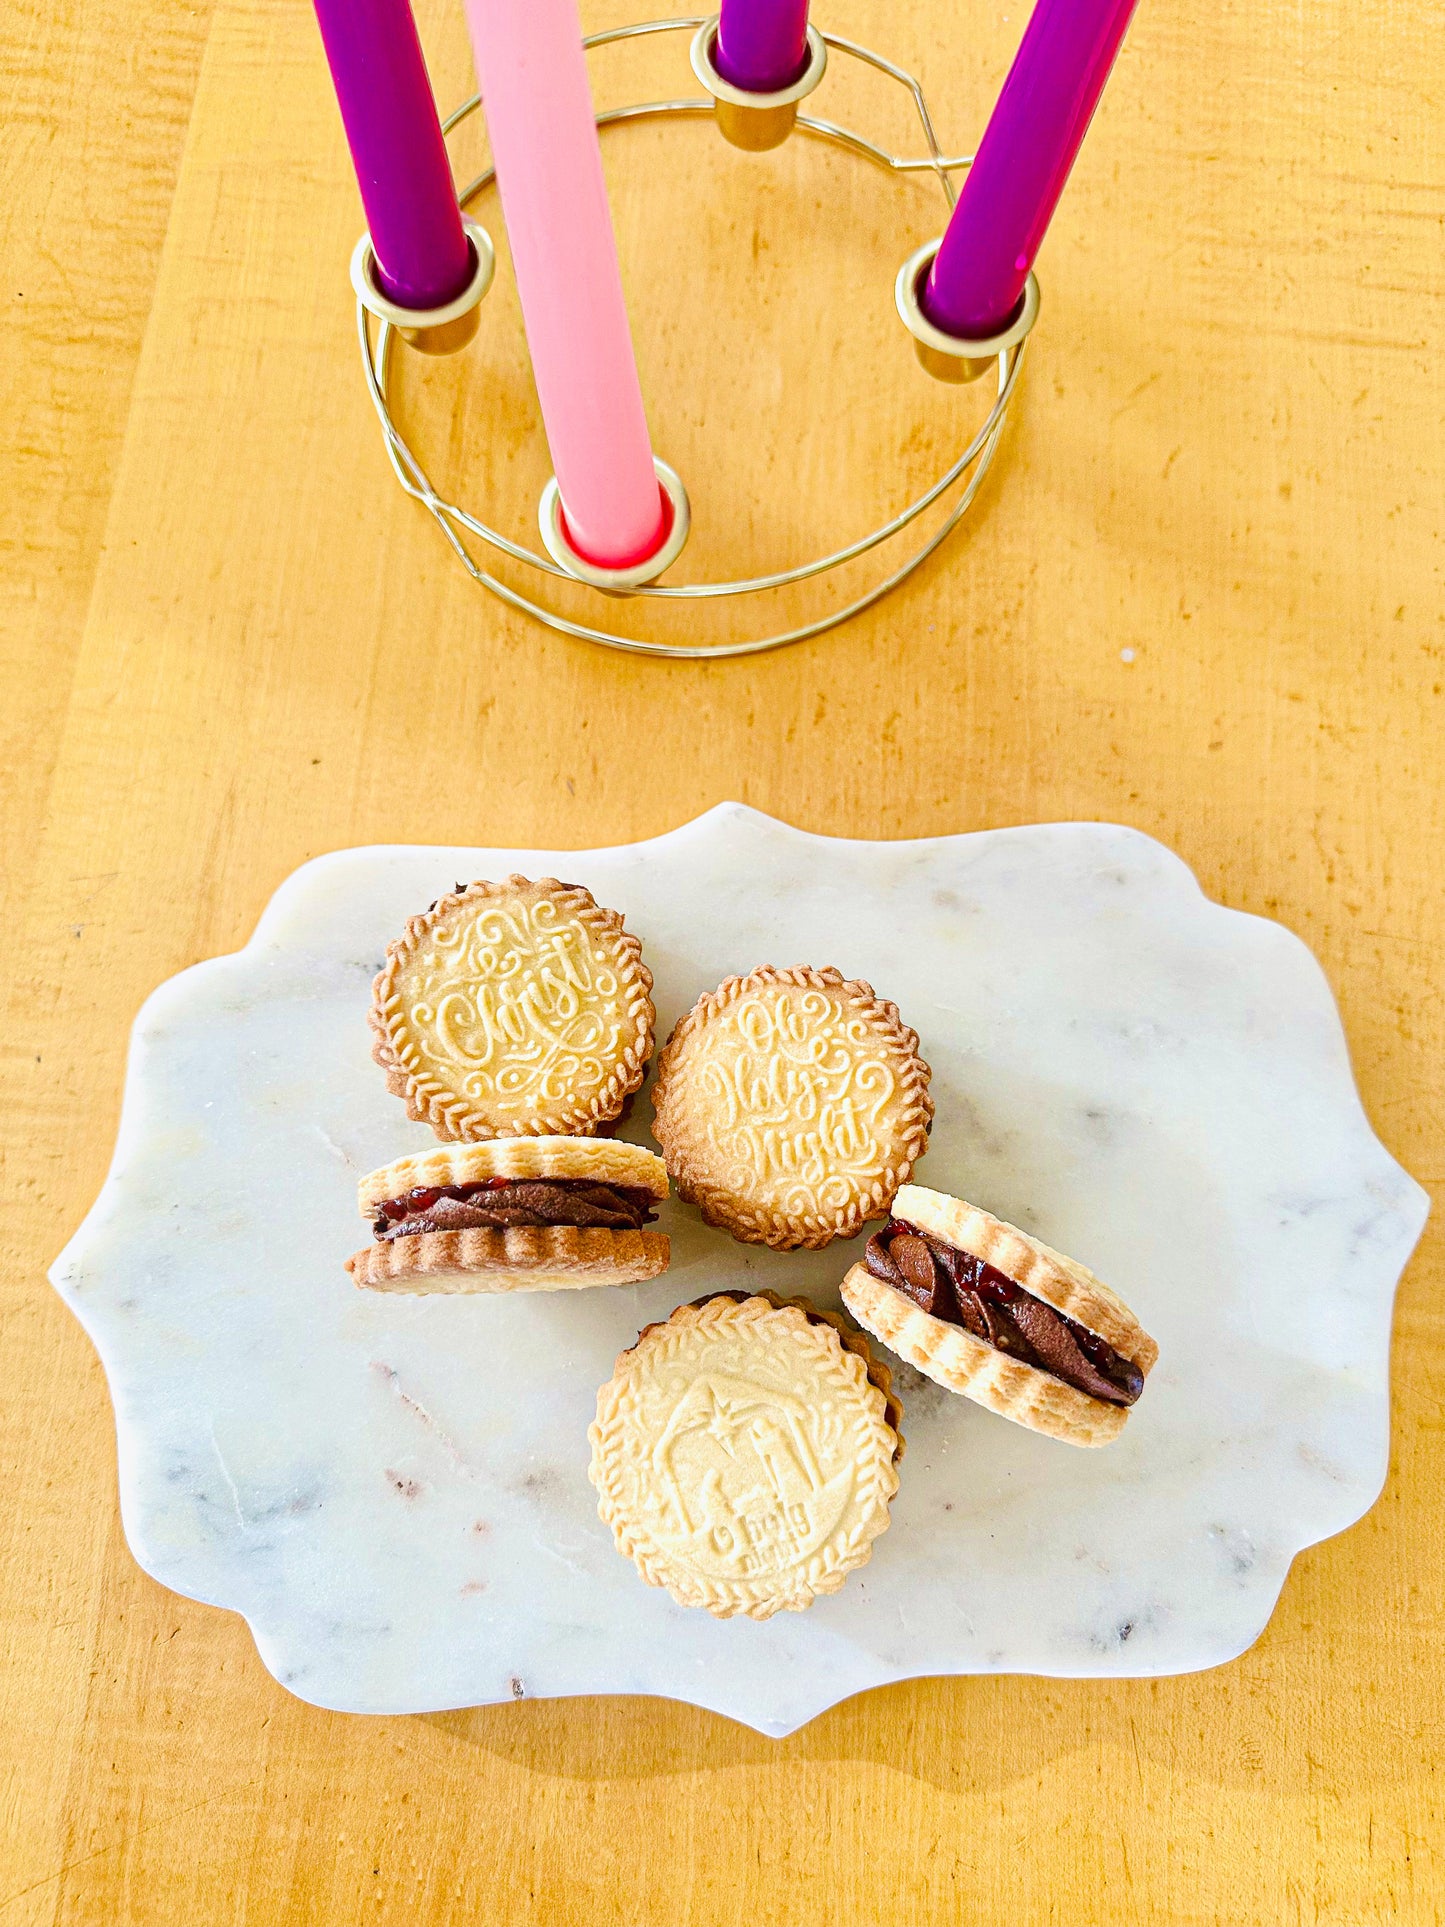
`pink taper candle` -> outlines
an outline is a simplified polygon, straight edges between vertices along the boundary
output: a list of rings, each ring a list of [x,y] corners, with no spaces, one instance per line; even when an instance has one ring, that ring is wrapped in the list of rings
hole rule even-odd
[[[539,400],[570,539],[582,556],[603,567],[625,568],[656,552],[665,534],[663,501],[654,469],[605,188],[576,0],[464,0]]]
[[[1039,0],[964,184],[920,301],[926,315],[941,331],[968,339],[983,339],[1001,330],[1012,316],[1132,16],[1137,0]]]

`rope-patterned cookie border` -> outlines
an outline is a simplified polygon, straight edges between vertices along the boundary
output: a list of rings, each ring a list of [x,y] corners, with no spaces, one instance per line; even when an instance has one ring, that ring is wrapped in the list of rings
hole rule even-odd
[[[925,1149],[934,1112],[930,1068],[920,1055],[918,1034],[905,1024],[896,1005],[879,997],[867,981],[847,978],[835,967],[766,965],[726,979],[713,991],[703,993],[674,1027],[660,1053],[652,1091],[654,1130],[679,1197],[698,1205],[705,1221],[748,1243],[761,1243],[776,1249],[819,1249],[838,1238],[854,1237],[870,1219],[882,1216]],[[899,1118],[900,1154],[871,1185],[860,1189],[850,1210],[828,1217],[821,1213],[790,1214],[764,1208],[753,1209],[724,1187],[711,1180],[666,1113],[674,1084],[680,1085],[688,1042],[746,992],[767,985],[840,992],[874,1024],[881,1041],[897,1054],[902,1068],[903,1102]]]
[[[478,1142],[508,1136],[589,1135],[618,1115],[628,1097],[642,1085],[655,1040],[655,1010],[651,1000],[652,974],[642,961],[641,938],[625,930],[622,914],[598,905],[589,890],[548,877],[533,880],[515,873],[502,880],[480,880],[442,897],[426,911],[413,916],[387,950],[386,961],[373,983],[369,1023],[374,1035],[372,1056],[386,1073],[388,1090],[404,1100],[409,1118],[428,1123],[443,1140]],[[627,1012],[634,1025],[634,1040],[625,1047],[618,1069],[587,1105],[574,1103],[553,1113],[539,1112],[520,1129],[498,1131],[481,1118],[473,1102],[452,1092],[434,1076],[410,1070],[398,1045],[399,1017],[406,1014],[394,981],[427,932],[440,920],[469,904],[492,901],[524,889],[544,894],[610,944],[627,990]]]
[[[463,1184],[498,1176],[524,1182],[566,1179],[644,1189],[660,1202],[670,1194],[663,1160],[645,1147],[612,1137],[551,1136],[498,1138],[467,1142],[452,1141],[396,1160],[365,1175],[357,1185],[358,1211],[369,1221],[381,1201],[400,1197],[415,1186]]]
[[[611,1530],[618,1550],[630,1559],[646,1582],[664,1589],[683,1606],[703,1606],[716,1617],[770,1618],[778,1610],[802,1610],[817,1597],[838,1590],[849,1572],[867,1561],[873,1542],[889,1524],[889,1503],[899,1487],[893,1442],[898,1436],[886,1415],[889,1400],[856,1350],[846,1344],[830,1318],[797,1301],[773,1304],[770,1294],[755,1294],[739,1302],[724,1292],[697,1306],[682,1305],[665,1321],[647,1328],[633,1346],[619,1356],[612,1378],[598,1390],[597,1415],[587,1434],[593,1451],[588,1477],[599,1493],[598,1513]],[[759,1325],[779,1319],[795,1338],[826,1331],[833,1342],[819,1353],[815,1336],[806,1338],[819,1372],[860,1403],[855,1419],[857,1459],[866,1468],[855,1490],[859,1515],[842,1540],[830,1539],[790,1575],[792,1590],[782,1590],[783,1575],[777,1575],[770,1593],[764,1581],[705,1579],[680,1574],[671,1558],[628,1515],[622,1493],[622,1431],[631,1379],[651,1362],[663,1358],[694,1328],[723,1324]]]
[[[573,1273],[580,1279],[594,1274],[598,1283],[640,1282],[662,1274],[670,1261],[670,1239],[662,1232],[569,1226],[512,1226],[433,1231],[370,1244],[347,1259],[344,1266],[360,1287],[396,1287],[399,1280],[461,1274],[525,1277],[528,1272]]]

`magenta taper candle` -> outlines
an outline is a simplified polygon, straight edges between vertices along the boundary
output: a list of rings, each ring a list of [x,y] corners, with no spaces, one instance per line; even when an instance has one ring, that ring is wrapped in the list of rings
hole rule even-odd
[[[313,0],[352,157],[382,289],[395,302],[420,311],[452,302],[466,287],[474,272],[436,107],[408,0]]]
[[[1019,305],[1028,276],[1132,16],[1137,0],[1038,0],[965,182],[921,297],[924,312],[937,328],[957,337],[983,340],[1003,328]]]
[[[750,92],[769,93],[791,86],[801,76],[807,57],[808,0],[722,0],[715,54],[717,70],[730,85]]]

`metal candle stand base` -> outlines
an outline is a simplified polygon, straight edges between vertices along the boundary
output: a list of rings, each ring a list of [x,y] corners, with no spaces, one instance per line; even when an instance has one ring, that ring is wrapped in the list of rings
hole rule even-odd
[[[1020,311],[1008,327],[987,341],[962,341],[941,332],[923,314],[919,294],[939,242],[929,242],[902,265],[894,293],[922,366],[942,381],[963,382],[995,370],[996,394],[987,417],[957,458],[931,486],[892,519],[846,547],[791,570],[745,580],[664,586],[655,579],[676,560],[686,541],[690,519],[686,493],[676,473],[659,460],[658,478],[670,510],[664,541],[655,555],[631,569],[602,569],[575,551],[570,542],[555,479],[544,490],[538,516],[545,554],[520,546],[438,493],[392,417],[387,394],[396,335],[426,353],[451,353],[470,342],[493,273],[494,251],[484,228],[466,221],[476,268],[469,287],[447,306],[421,315],[389,301],[378,284],[368,237],[359,242],[352,263],[363,368],[392,466],[403,489],[428,509],[471,576],[507,604],[562,634],[637,654],[692,659],[740,656],[780,647],[834,628],[883,598],[939,547],[967,513],[993,460],[1039,304],[1037,283],[1031,274]],[[734,145],[757,152],[777,145],[794,130],[831,142],[895,174],[933,172],[951,209],[955,198],[950,174],[968,166],[972,157],[942,154],[921,87],[912,75],[859,44],[809,28],[809,62],[798,82],[774,95],[749,94],[726,83],[712,61],[717,17],[641,22],[589,37],[588,48],[665,32],[690,33],[692,67],[711,98],[658,101],[613,109],[597,115],[599,129],[624,122],[715,114],[719,128]],[[959,492],[934,532],[889,574],[853,599],[793,629],[732,643],[685,644],[628,636],[573,620],[498,579],[468,549],[467,536],[554,582],[584,585],[603,595],[691,603],[781,589],[842,567],[897,535],[956,488]],[[821,81],[829,53],[854,59],[895,80],[912,97],[928,152],[923,158],[895,157],[848,128],[800,113],[799,106]],[[494,181],[489,168],[460,192],[463,210]],[[447,134],[481,105],[474,95],[443,123]]]

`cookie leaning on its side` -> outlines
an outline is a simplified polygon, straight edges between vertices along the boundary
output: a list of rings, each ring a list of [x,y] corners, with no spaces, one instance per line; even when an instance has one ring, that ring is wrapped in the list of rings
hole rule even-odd
[[[889,1224],[869,1242],[864,1263],[852,1266],[841,1286],[843,1301],[856,1319],[898,1355],[948,1389],[1026,1427],[1078,1446],[1100,1446],[1118,1436],[1158,1356],[1158,1346],[1119,1297],[1082,1266],[1020,1230],[961,1200],[911,1184],[898,1191]]]
[[[358,1193],[361,1215],[372,1222],[375,1242],[346,1261],[355,1283],[370,1289],[405,1293],[472,1293],[572,1289],[640,1282],[666,1270],[671,1252],[667,1235],[645,1228],[669,1188],[662,1160],[639,1146],[612,1140],[564,1137],[528,1137],[446,1148],[396,1161],[362,1180]]]

